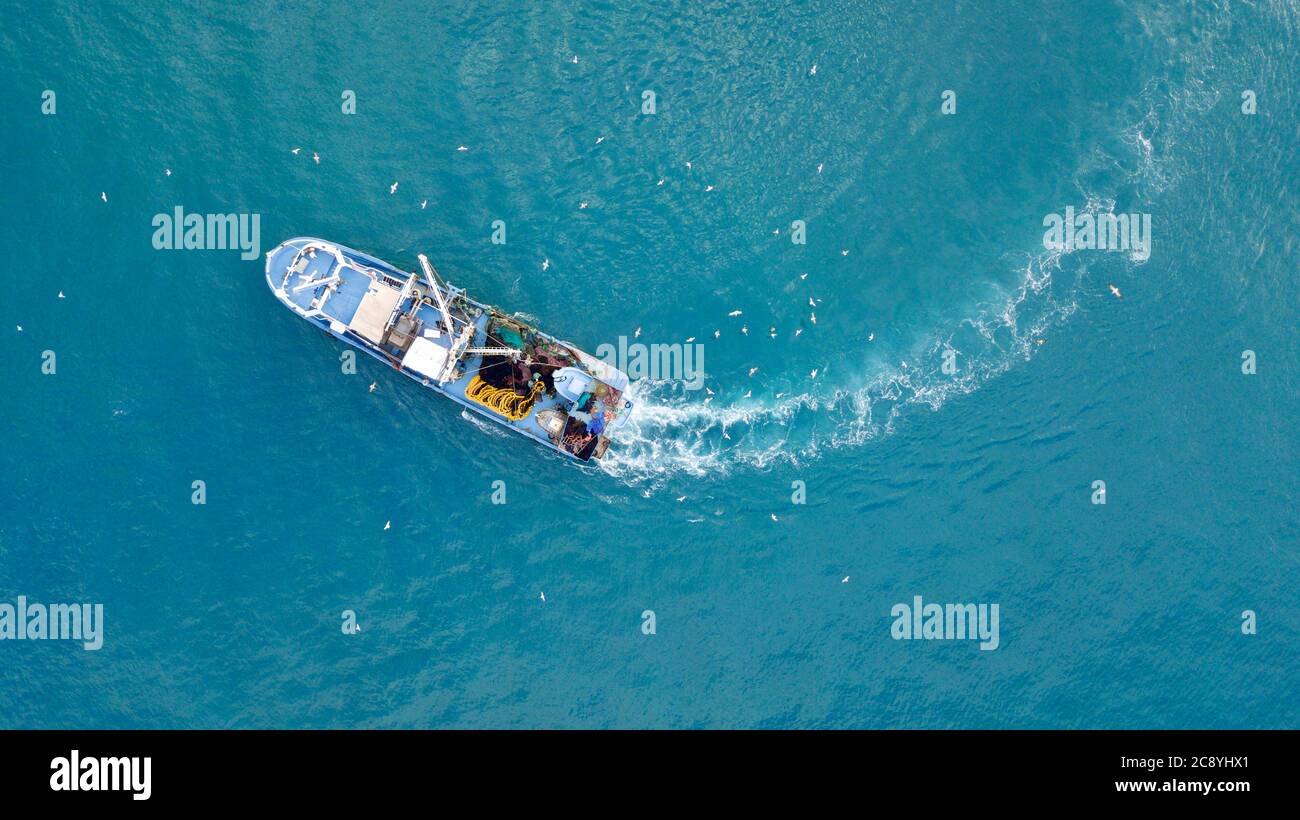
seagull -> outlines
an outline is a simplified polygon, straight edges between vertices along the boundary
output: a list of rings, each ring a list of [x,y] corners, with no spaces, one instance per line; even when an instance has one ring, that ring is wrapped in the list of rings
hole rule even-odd
[[[547,271],[550,265],[549,258],[544,258],[541,266],[543,271]]]
[[[390,195],[395,194],[398,187],[398,182],[394,182],[390,187]]]
[[[869,334],[868,341],[874,341],[875,336],[874,332],[873,332]]]
[[[752,389],[747,391],[743,398],[751,398],[752,396]]]
[[[814,308],[817,306],[817,302],[812,298],[810,296],[809,301],[809,306]]]
[[[391,528],[391,521],[386,521],[385,525],[384,526],[384,530],[387,531]]]
[[[57,296],[58,299],[64,299],[65,297],[64,293],[60,290]]]
[[[291,153],[295,155],[297,155],[300,153],[301,149],[300,147],[295,147],[291,149]]]
[[[639,326],[635,329],[634,334],[634,338],[638,338],[641,334],[642,329]]]
[[[772,231],[773,235],[778,235],[780,234],[780,230],[781,229],[777,228]]]
[[[818,174],[822,173],[823,168],[825,164],[819,163],[817,167],[817,172]]]
[[[797,328],[794,334],[794,337],[797,338],[803,332],[803,328]]]
[[[811,67],[810,71],[810,75],[815,76],[817,72],[817,64],[815,64]]]
[[[842,256],[847,257],[849,253],[848,249],[844,249],[840,252]]]
[[[818,373],[818,369],[814,368],[810,373],[810,377],[811,379],[815,379],[816,378]]]
[[[377,382],[372,382],[372,383],[369,387],[369,392],[372,393],[376,391],[378,386],[377,387]]]
[[[738,309],[729,312],[728,316],[732,317],[736,317],[742,315],[742,311]]]
[[[705,406],[707,406],[713,399],[712,395],[704,399],[703,404]]]
[[[686,342],[687,343],[691,343],[695,341],[696,337],[692,336],[693,337],[689,337],[685,340]]]
[[[546,602],[544,591],[540,593],[540,599],[542,602]],[[576,57],[575,60],[576,62]]]
[[[17,325],[16,328],[17,332],[21,333],[22,331],[23,333],[23,328],[21,325]]]
[[[908,367],[907,363],[904,361],[900,363],[903,369],[907,369]]]
[[[579,209],[586,209],[588,206],[588,202],[580,202]]]
[[[170,168],[165,168],[164,171],[166,176],[170,176],[172,173]]]
[[[605,136],[602,135],[597,138],[595,144],[598,145],[602,143],[605,139]]]
[[[574,64],[578,64],[579,60],[579,59],[578,55],[574,54],[571,61]]]
[[[422,210],[427,208],[427,199],[421,201],[421,208]]]
[[[713,185],[709,185],[705,188],[706,192],[710,192],[714,190],[714,186]]]
[[[810,317],[811,323],[815,325],[817,322],[815,312],[811,312]]]
[[[691,161],[688,161],[685,163],[687,168],[690,169],[692,168],[692,164]]]
[[[313,152],[312,156],[315,164],[320,165],[320,156],[318,152]]]
[[[727,440],[728,440],[732,439],[728,432],[724,429],[723,432],[723,438]]]
[[[1119,288],[1116,285],[1108,283],[1108,287],[1110,291],[1115,298],[1123,298]]]
[[[742,325],[741,331],[743,335],[748,335],[748,332],[747,325]]]
[[[720,337],[720,330],[715,329],[714,336],[715,340],[716,339]]]
[[[715,395],[715,391],[714,391],[706,386],[706,393],[711,396]]]
[[[748,376],[751,378],[758,371],[758,367],[751,367],[748,372]]]
[[[846,575],[842,580],[841,583],[844,584],[849,582],[850,578],[851,577]]]
[[[776,338],[777,332],[776,334],[776,329],[773,325],[773,327],[771,327],[769,332],[770,338]]]
[[[101,197],[102,201],[106,203],[107,199],[106,192],[101,192]]]
[[[775,522],[779,521],[779,520],[776,514],[772,513],[771,512],[770,517],[773,522]]]
[[[687,497],[688,496],[684,495],[682,496],[681,496],[676,499],[678,503],[685,501]]]
[[[1040,345],[1044,344],[1046,340],[1041,338],[1039,338],[1035,340],[1036,345]]]
[[[457,151],[461,152],[465,152],[469,150],[467,146],[465,145],[460,145],[457,149]]]
[[[665,180],[664,178],[660,178],[658,182],[657,181],[657,186],[661,186],[664,184]]]
[[[805,273],[801,273],[799,277],[801,280],[805,280],[809,274]]]

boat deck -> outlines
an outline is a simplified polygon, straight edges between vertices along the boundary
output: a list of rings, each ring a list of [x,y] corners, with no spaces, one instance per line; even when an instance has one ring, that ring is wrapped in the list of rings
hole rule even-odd
[[[396,346],[380,344],[379,333],[373,331],[369,314],[381,314],[386,318],[393,304],[400,313],[408,313],[416,303],[416,295],[397,296],[411,274],[367,255],[317,240],[302,239],[286,242],[268,254],[267,279],[279,299],[304,318],[430,388],[441,392],[474,412],[513,429],[553,449],[578,457],[556,445],[538,421],[538,413],[548,410],[572,412],[574,403],[556,391],[541,393],[524,419],[511,420],[466,397],[467,389],[484,364],[484,355],[469,352],[460,357],[457,378],[443,383],[402,365],[404,352]],[[446,333],[440,311],[425,301],[413,313],[423,331],[419,338],[438,346],[446,355],[457,341]],[[477,310],[477,315],[454,305],[450,311],[458,321],[473,325],[473,335],[468,347],[496,347],[500,342],[489,340],[488,327],[493,318],[489,310]],[[368,298],[375,300],[363,307]]]

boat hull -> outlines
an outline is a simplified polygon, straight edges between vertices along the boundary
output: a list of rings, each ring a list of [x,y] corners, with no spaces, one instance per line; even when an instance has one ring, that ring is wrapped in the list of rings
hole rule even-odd
[[[628,379],[622,372],[576,348],[426,275],[423,279],[363,252],[313,237],[286,240],[266,254],[266,284],[281,304],[310,324],[476,414],[581,463],[603,456],[613,432],[629,418],[634,404],[623,395]],[[570,385],[573,374],[590,380],[578,394]],[[563,391],[553,382],[559,373]]]

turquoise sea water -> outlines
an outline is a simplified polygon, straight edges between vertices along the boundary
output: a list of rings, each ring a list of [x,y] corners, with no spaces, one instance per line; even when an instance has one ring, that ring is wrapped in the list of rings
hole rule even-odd
[[[0,641],[0,727],[1293,727],[1300,723],[1296,410],[1300,15],[1291,3],[886,4],[369,4],[6,4],[0,22],[3,297],[0,301],[0,601],[103,602],[105,647],[91,653],[70,642]],[[192,213],[259,213],[262,250],[292,235],[324,236],[412,270],[421,251],[454,283],[590,350],[641,329],[640,342],[703,342],[710,395],[667,383],[638,385],[639,415],[598,468],[582,469],[520,439],[469,421],[457,407],[369,360],[343,376],[338,344],[289,314],[267,292],[260,263],[226,251],[155,251],[151,219],[180,205]],[[932,602],[998,603],[1001,645],[891,639],[891,607],[919,595]],[[1065,210],[1152,214],[1152,255],[1044,249],[1042,219]],[[791,221],[806,220],[807,245],[791,243]],[[351,609],[362,632],[342,635],[341,612]],[[192,481],[206,482],[207,504],[191,504]],[[1258,634],[1242,635],[1242,611],[1256,613]],[[1258,373],[1242,374],[1242,351],[1255,351]],[[507,504],[491,504],[493,481],[505,481]],[[1256,92],[1257,114],[1242,113],[1242,91]],[[341,113],[343,90],[355,91],[356,115]],[[1107,504],[1091,504],[1095,480],[1106,481]],[[941,114],[943,91],[956,92],[956,114]],[[657,113],[642,114],[643,90],[656,92]],[[508,227],[504,246],[489,241],[496,219]],[[56,92],[56,114],[41,114],[44,90]],[[56,352],[56,374],[41,373],[43,351]]]

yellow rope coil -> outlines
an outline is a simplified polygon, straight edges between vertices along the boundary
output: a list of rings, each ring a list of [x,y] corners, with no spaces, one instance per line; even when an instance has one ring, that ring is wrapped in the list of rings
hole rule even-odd
[[[465,391],[466,398],[480,404],[512,421],[518,421],[528,416],[543,387],[541,380],[536,381],[528,395],[521,395],[508,388],[496,388],[483,381],[480,377],[474,376]]]

